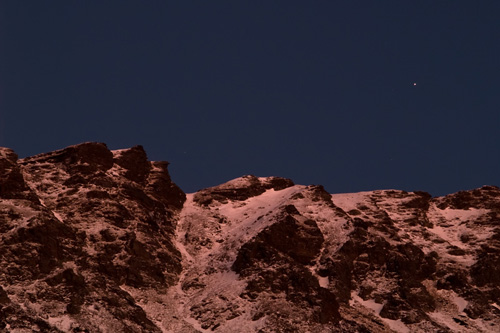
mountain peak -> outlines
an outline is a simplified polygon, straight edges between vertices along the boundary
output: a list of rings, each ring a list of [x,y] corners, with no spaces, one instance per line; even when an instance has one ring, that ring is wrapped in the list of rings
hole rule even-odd
[[[278,177],[258,177],[251,175],[247,175],[229,181],[220,185],[200,190],[195,194],[194,201],[204,205],[209,204],[214,200],[219,201],[235,200],[242,201],[254,196],[260,195],[269,189],[280,190],[294,185],[293,181],[289,179]]]
[[[500,331],[500,224],[500,188],[488,186],[435,198],[425,192],[385,190],[331,195],[320,185],[295,185],[291,179],[248,175],[187,195],[170,179],[167,162],[150,162],[142,146],[110,151],[104,143],[89,142],[18,160],[17,155],[7,147],[0,150],[0,331],[83,332],[121,331],[138,332],[311,332],[409,332],[439,331],[496,332]]]

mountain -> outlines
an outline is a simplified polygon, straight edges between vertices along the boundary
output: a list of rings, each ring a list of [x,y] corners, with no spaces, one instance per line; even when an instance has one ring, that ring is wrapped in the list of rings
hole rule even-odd
[[[427,193],[390,190],[331,195],[321,186],[295,185],[291,180],[277,177],[244,176],[218,186],[186,194],[171,181],[166,162],[150,162],[142,147],[110,151],[103,143],[85,143],[60,150],[21,159],[9,148],[0,148],[0,332],[390,332],[500,332],[500,189],[494,185],[434,198]]]

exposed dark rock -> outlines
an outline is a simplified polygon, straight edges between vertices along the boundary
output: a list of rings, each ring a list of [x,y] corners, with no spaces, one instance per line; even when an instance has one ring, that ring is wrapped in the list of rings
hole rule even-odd
[[[313,201],[321,201],[332,207],[334,207],[333,203],[332,202],[331,195],[326,191],[322,185],[313,185],[315,186],[311,186],[311,190],[312,198]]]
[[[417,196],[416,197],[407,202],[403,203],[403,206],[409,208],[415,208],[424,210],[428,210],[432,196],[429,193],[421,191],[417,191],[413,193]]]
[[[271,189],[271,188],[277,191],[290,187],[295,185],[292,180],[286,178],[276,177],[270,177],[266,183],[265,181],[262,185],[267,189]]]
[[[479,286],[490,285],[496,287],[500,287],[500,252],[497,248],[487,247],[478,253],[478,260],[471,268],[471,276],[475,282]]]
[[[308,304],[315,310],[310,320],[320,323],[337,322],[340,318],[338,311],[338,304],[331,292],[319,286],[318,281],[304,265],[309,264],[318,256],[324,240],[321,232],[314,221],[303,218],[292,204],[283,208],[283,212],[279,217],[277,222],[262,231],[251,241],[242,246],[232,267],[237,272],[243,276],[251,277],[247,287],[245,296],[252,298],[259,293],[267,290],[273,293],[285,292],[288,300],[295,304]]]
[[[5,199],[27,199],[33,201],[37,200],[35,195],[29,189],[25,182],[17,162],[18,157],[12,150],[5,148],[0,148],[0,198]]]
[[[294,260],[302,264],[310,264],[318,255],[324,240],[322,234],[315,221],[306,219],[302,217],[293,205],[284,206],[283,214],[279,217],[278,222],[263,230],[256,238],[254,242],[246,243],[240,250],[237,258],[233,266],[237,271],[240,271],[253,260],[271,259],[266,257],[271,248],[289,256]],[[297,219],[303,219],[302,223]]]
[[[114,158],[114,162],[126,170],[125,177],[133,181],[140,183],[144,183],[151,169],[151,164],[148,160],[146,153],[142,146],[135,146],[131,148],[123,151]]]
[[[60,164],[71,174],[89,175],[97,172],[98,171],[105,171],[109,169],[113,166],[113,156],[105,144],[101,143],[87,142],[56,151],[33,156],[21,160],[21,164],[26,165],[31,164],[54,163]]]
[[[80,324],[72,324],[72,331],[91,332],[99,331],[89,304],[115,304],[118,308],[99,309],[111,321],[107,324],[112,331],[155,332],[160,330],[133,301],[122,302],[124,293],[118,286],[125,285],[140,288],[148,288],[162,292],[176,282],[181,271],[180,254],[171,239],[175,233],[173,216],[182,206],[186,196],[170,179],[167,169],[168,163],[156,164],[149,162],[141,146],[122,151],[115,158],[103,143],[86,143],[20,160],[11,151],[4,151],[0,160],[0,192],[3,200],[25,200],[25,202],[12,201],[6,202],[6,210],[0,210],[0,229],[3,238],[0,247],[0,283],[6,288],[12,284],[41,280],[47,287],[28,296],[16,295],[16,301],[26,296],[33,303],[50,303],[51,307],[69,315]],[[46,332],[58,331],[54,326],[40,320],[36,325],[37,316],[31,311],[25,313],[25,322]],[[20,313],[15,303],[10,309],[2,308],[0,313]],[[13,322],[5,322],[5,327],[14,328]],[[4,298],[1,294],[2,302],[13,298]]]
[[[450,290],[461,291],[467,288],[468,284],[467,277],[467,272],[460,270],[456,271],[449,269],[443,272],[437,272],[440,273],[444,273],[443,277],[439,278],[436,285],[438,289],[446,289]]]
[[[218,186],[209,188],[199,191],[195,194],[194,201],[201,205],[207,205],[214,201],[227,202],[227,200],[238,201],[243,201],[251,197],[257,196],[265,192],[266,190],[271,189],[278,191],[294,185],[292,181],[288,179],[276,177],[271,177],[261,180],[257,177],[252,175],[248,175]]]
[[[460,191],[456,193],[448,195],[442,198],[435,198],[438,208],[443,209],[450,208],[467,210],[471,208],[492,208],[490,209],[498,208],[498,201],[497,199],[500,195],[500,188],[493,186],[484,186],[478,189],[467,191]]]
[[[171,179],[167,167],[169,162],[152,162],[153,168],[149,176],[148,184],[146,188],[147,193],[167,206],[176,209],[181,209],[186,199],[186,195]]]
[[[10,300],[7,294],[4,289],[0,286],[0,306],[10,303]]]
[[[0,332],[197,332],[201,329],[219,332],[387,332],[395,321],[404,330],[419,332],[446,332],[460,329],[473,332],[500,332],[500,225],[500,188],[489,186],[434,198],[427,193],[384,190],[351,194],[329,194],[321,185],[300,186],[285,178],[245,176],[198,192],[186,203],[186,195],[170,178],[167,162],[150,162],[142,146],[112,152],[103,143],[86,143],[19,160],[12,150],[0,147]]]

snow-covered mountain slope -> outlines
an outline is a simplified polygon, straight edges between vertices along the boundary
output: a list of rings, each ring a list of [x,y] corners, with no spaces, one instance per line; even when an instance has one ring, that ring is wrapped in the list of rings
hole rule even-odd
[[[0,149],[0,331],[15,332],[386,332],[500,332],[500,188],[490,186],[433,199],[428,193],[390,190],[331,195],[320,186],[302,186],[284,178],[244,176],[221,185],[185,195],[169,178],[166,162],[149,162],[142,147],[110,152],[104,144],[88,143],[20,160],[10,149]]]
[[[178,226],[178,240],[184,249],[185,257],[192,264],[180,280],[195,310],[187,313],[196,316],[203,328],[230,332],[243,325],[234,319],[228,320],[212,307],[221,294],[226,301],[219,308],[227,306],[240,308],[239,320],[250,317],[253,330],[272,331],[362,331],[364,327],[370,331],[447,331],[494,332],[499,330],[498,294],[498,253],[500,190],[493,186],[467,192],[462,192],[442,198],[432,198],[424,192],[383,191],[329,195],[322,187],[293,185],[282,179],[247,176],[188,196]],[[218,276],[225,271],[234,278],[233,289],[226,289],[227,279]],[[282,186],[275,188],[266,185],[279,180]]]

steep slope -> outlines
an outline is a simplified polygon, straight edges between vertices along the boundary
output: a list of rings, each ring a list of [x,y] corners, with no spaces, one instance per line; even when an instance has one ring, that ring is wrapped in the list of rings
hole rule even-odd
[[[331,195],[320,186],[302,186],[284,178],[244,176],[221,185],[185,195],[170,179],[166,162],[150,162],[141,146],[111,152],[104,144],[87,143],[19,160],[13,151],[0,148],[0,331],[11,332],[386,332],[500,332],[500,188],[490,186],[433,199],[428,193],[390,190]]]
[[[285,179],[247,176],[188,196],[178,227],[178,240],[191,267],[181,278],[182,289],[187,295],[187,315],[197,320],[201,328],[227,332],[243,327],[247,330],[305,332],[310,331],[333,332],[360,331],[385,332],[391,329],[402,332],[415,331],[444,331],[496,332],[499,328],[497,264],[498,250],[500,191],[497,187],[486,187],[441,198],[433,198],[425,192],[408,193],[403,191],[376,191],[363,193],[330,195],[321,186],[298,186]],[[274,188],[270,183],[280,183]]]
[[[0,247],[0,284],[3,297],[0,319],[1,325],[6,331],[85,331],[89,332],[106,331],[161,331],[127,291],[126,287],[150,289],[161,291],[176,283],[182,268],[180,253],[171,241],[176,228],[173,217],[182,206],[186,195],[170,181],[165,163],[150,163],[142,147],[135,147],[127,150],[111,152],[103,144],[87,143],[17,161],[17,156],[9,150],[2,150],[1,170],[2,175],[0,211],[2,240]]]

